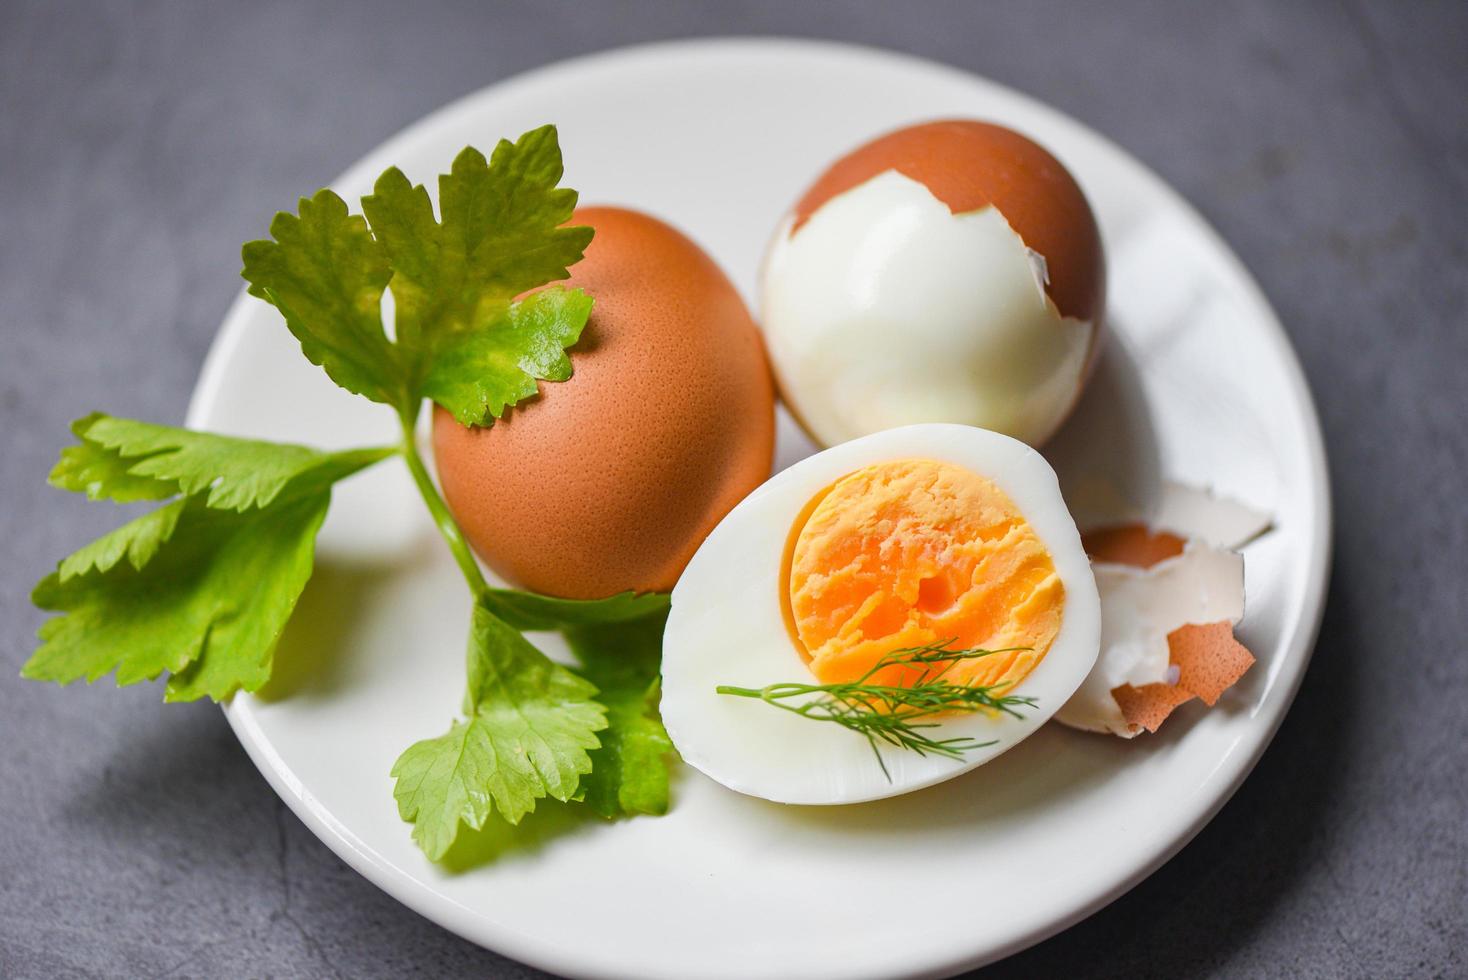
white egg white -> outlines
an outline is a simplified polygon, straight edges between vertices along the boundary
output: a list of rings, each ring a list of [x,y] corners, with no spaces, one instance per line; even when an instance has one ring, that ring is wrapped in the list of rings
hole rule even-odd
[[[675,587],[663,645],[662,718],[683,760],[732,790],[784,803],[839,804],[877,799],[915,790],[969,771],[1017,744],[1044,724],[1068,699],[1093,667],[1100,637],[1100,605],[1091,568],[1050,466],[1031,447],[994,432],[956,424],[922,424],[880,432],[818,453],[777,474],[737,506],[705,540]],[[993,480],[1013,501],[1048,549],[1066,591],[1061,630],[1046,656],[1010,693],[1036,698],[1036,706],[1017,717],[965,714],[945,716],[929,734],[936,738],[966,737],[993,745],[966,752],[960,760],[883,747],[888,778],[864,736],[838,725],[801,718],[760,701],[715,693],[719,684],[756,688],[783,682],[816,683],[784,624],[780,594],[783,554],[787,539],[804,506],[819,492],[849,473],[873,464],[904,459],[930,459],[956,464]]]
[[[1090,323],[1062,316],[1044,291],[1047,275],[1044,258],[1031,250],[994,206],[956,215],[922,183],[888,170],[824,203],[792,236],[788,217],[776,234],[762,271],[761,315],[767,346],[785,400],[818,442],[828,446],[891,427],[929,421],[959,422],[996,430],[1036,445],[1049,437],[1071,408],[1083,382],[1093,333]]]

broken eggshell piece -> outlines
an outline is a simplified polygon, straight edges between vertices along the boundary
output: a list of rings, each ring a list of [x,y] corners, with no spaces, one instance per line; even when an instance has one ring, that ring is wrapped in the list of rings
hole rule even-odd
[[[1265,532],[1272,523],[1267,513],[1201,488],[1167,480],[1151,504],[1145,523],[1132,513],[1086,532],[1082,540],[1092,561],[1102,605],[1102,642],[1096,668],[1056,717],[1067,726],[1132,738],[1144,729],[1154,732],[1175,708],[1197,696],[1210,706],[1254,663],[1254,656],[1233,637],[1233,628],[1244,612],[1243,557],[1235,550]]]
[[[1063,490],[1079,525],[1084,528],[1089,554],[1098,561],[1148,565],[1182,551],[1183,544],[1189,539],[1199,539],[1217,548],[1238,549],[1270,529],[1273,520],[1266,511],[1196,486],[1167,479],[1149,494],[1146,506],[1123,502],[1120,490],[1104,479],[1083,480],[1077,485],[1067,485],[1062,477]],[[1175,541],[1173,548],[1150,561],[1138,561],[1139,554],[1128,550],[1123,542],[1143,535]],[[1094,549],[1099,547],[1124,550],[1103,556]]]
[[[1102,612],[1101,652],[1096,666],[1055,718],[1068,726],[1131,738],[1145,728],[1153,731],[1174,707],[1198,695],[1211,704],[1254,660],[1232,637],[1232,626],[1243,617],[1243,556],[1195,540],[1175,554],[1147,567],[1101,560],[1093,563]],[[1232,646],[1221,645],[1217,627],[1221,626]],[[1215,666],[1213,654],[1227,654]],[[1237,673],[1220,686],[1220,676],[1232,674]]]
[[[1153,528],[1176,533],[1186,538],[1199,539],[1217,548],[1238,549],[1271,528],[1272,520],[1267,513],[1235,500],[1217,495],[1209,490],[1167,480],[1163,485],[1155,512],[1148,522]]]

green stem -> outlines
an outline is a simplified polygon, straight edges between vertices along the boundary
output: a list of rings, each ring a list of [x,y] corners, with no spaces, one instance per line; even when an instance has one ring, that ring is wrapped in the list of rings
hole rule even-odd
[[[459,566],[471,591],[477,599],[489,591],[489,587],[460,530],[433,482],[418,452],[415,439],[415,418],[405,414],[400,416],[403,434],[402,453],[415,482],[438,528]]]

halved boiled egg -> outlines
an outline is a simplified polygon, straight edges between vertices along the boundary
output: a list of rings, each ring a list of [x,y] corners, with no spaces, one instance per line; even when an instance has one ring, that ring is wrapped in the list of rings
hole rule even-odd
[[[1050,466],[1029,446],[995,432],[954,424],[921,424],[876,433],[818,453],[777,474],[732,510],[702,544],[676,585],[663,643],[662,717],[683,759],[730,789],[780,802],[814,804],[857,803],[915,790],[970,770],[1016,744],[1047,721],[1075,691],[1095,663],[1100,636],[1100,608],[1094,576]],[[922,736],[937,741],[960,739],[967,748],[953,756],[874,743],[861,730],[787,710],[759,698],[718,693],[721,686],[757,691],[779,684],[822,686],[859,682],[912,688],[933,674],[905,652],[990,651],[941,664],[944,681],[1022,700],[1008,712],[987,707],[923,718]],[[783,705],[797,708],[828,695],[812,689]]]

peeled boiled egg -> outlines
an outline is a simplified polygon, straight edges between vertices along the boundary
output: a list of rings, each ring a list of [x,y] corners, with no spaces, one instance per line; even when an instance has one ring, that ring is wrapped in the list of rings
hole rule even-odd
[[[947,779],[992,759],[1036,730],[1064,704],[1094,664],[1100,635],[1099,603],[1092,571],[1049,464],[1034,450],[1004,435],[962,425],[924,424],[883,431],[818,453],[777,474],[733,509],[700,546],[674,589],[663,645],[662,717],[684,760],[731,789],[776,801],[806,804],[850,803],[896,795]],[[935,739],[966,738],[981,745],[953,758],[870,744],[861,732],[780,709],[762,700],[717,693],[721,684],[755,690],[782,683],[829,684],[858,680],[890,653],[931,646],[998,651],[950,666],[949,680],[1034,700],[1013,715],[990,710],[937,715],[926,734]],[[913,668],[888,666],[876,676],[884,684],[911,685]]]
[[[1077,400],[1096,353],[1104,305],[1104,260],[1098,228],[1082,191],[1063,165],[1038,144],[1004,127],[978,121],[952,120],[913,126],[880,137],[838,160],[812,185],[780,225],[767,254],[761,279],[761,321],[783,399],[815,440],[825,446],[904,424],[945,421],[985,427],[1037,445],[1057,428]]]
[[[569,352],[574,374],[566,382],[542,384],[539,396],[518,404],[490,427],[468,428],[441,409],[435,411],[432,445],[446,503],[474,549],[496,573],[515,584],[549,595],[590,600],[625,591],[668,591],[706,534],[734,505],[768,476],[774,453],[774,389],[759,333],[734,286],[706,253],[676,229],[651,216],[622,208],[589,207],[576,210],[572,221],[594,227],[595,237],[567,283],[592,295],[594,309],[579,341]]]

